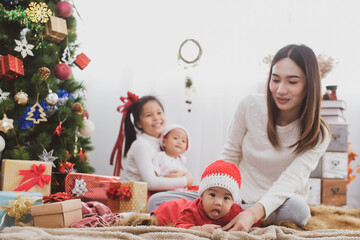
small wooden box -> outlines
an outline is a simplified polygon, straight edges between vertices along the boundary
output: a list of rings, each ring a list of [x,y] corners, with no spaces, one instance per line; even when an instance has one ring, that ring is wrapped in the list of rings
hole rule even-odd
[[[346,199],[347,191],[347,181],[345,180],[333,179],[322,179],[322,204],[329,205],[339,206],[348,204],[347,203],[347,197]]]
[[[327,151],[344,152],[348,151],[347,150],[348,144],[348,125],[346,124],[330,124],[330,127],[332,134],[331,140],[327,149]]]
[[[330,178],[343,179],[347,179],[348,169],[348,153],[346,152],[325,152],[325,153],[322,157],[322,178]]]
[[[68,227],[82,219],[82,209],[81,211],[82,205],[80,199],[75,199],[71,200],[68,200],[60,202],[50,203],[33,206],[31,209],[31,213],[34,218],[34,227],[53,228],[59,228]]]
[[[309,197],[307,203],[310,205],[319,205],[321,202],[321,179],[319,178],[310,178],[309,181]]]

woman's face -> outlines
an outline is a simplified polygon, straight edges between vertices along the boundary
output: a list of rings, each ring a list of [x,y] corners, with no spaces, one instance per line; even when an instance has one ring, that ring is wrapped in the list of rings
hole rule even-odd
[[[157,101],[153,100],[149,101],[143,105],[142,111],[139,117],[139,121],[136,123],[138,128],[142,129],[145,133],[149,135],[154,137],[159,138],[164,128],[165,122],[165,116],[163,110]]]
[[[283,58],[274,65],[272,71],[272,75],[269,83],[269,87],[273,98],[276,104],[280,111],[280,116],[286,114],[288,116],[297,117],[301,107],[303,101],[306,95],[306,78],[304,72],[300,68],[294,61],[289,58]]]

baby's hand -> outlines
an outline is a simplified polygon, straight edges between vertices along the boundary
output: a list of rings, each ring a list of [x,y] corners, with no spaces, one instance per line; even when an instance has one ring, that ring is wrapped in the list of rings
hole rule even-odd
[[[172,170],[169,174],[165,174],[164,177],[174,178],[179,177],[185,176],[187,172],[186,172],[179,170]]]
[[[214,230],[219,229],[217,228],[221,228],[221,226],[220,225],[210,224],[206,224],[201,226],[201,230],[209,233],[212,234]]]

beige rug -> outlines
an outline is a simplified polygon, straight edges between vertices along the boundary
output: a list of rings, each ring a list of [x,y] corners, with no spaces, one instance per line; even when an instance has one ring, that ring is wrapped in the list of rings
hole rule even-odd
[[[45,229],[30,227],[17,227],[5,228],[0,235],[0,239],[7,240],[14,239],[45,240],[49,239],[62,240],[95,240],[103,239],[107,240],[118,239],[157,239],[177,239],[202,240],[206,239],[223,240],[247,239],[251,240],[290,239],[360,239],[360,231],[352,230],[326,230],[300,231],[280,226],[276,226],[272,225],[264,228],[253,228],[249,233],[239,232],[225,232],[217,229],[213,234],[197,231],[170,227],[144,226],[131,227],[131,226],[84,229],[61,228],[57,229]]]
[[[8,240],[12,239],[23,240],[27,239],[31,240],[34,239],[45,240],[49,239],[70,240],[95,240],[103,239],[107,240],[118,239],[177,239],[182,240],[186,239],[195,240],[206,239],[221,240],[244,239],[254,240],[287,239],[334,239],[338,240],[355,239],[360,239],[360,209],[346,209],[337,207],[321,206],[311,207],[312,216],[307,225],[301,228],[289,222],[280,222],[279,226],[271,225],[261,228],[252,228],[250,232],[246,233],[238,231],[234,232],[225,232],[217,229],[213,234],[198,231],[170,227],[148,226],[118,226],[102,228],[82,229],[61,228],[57,229],[50,229],[30,227],[15,227],[5,228],[0,235],[0,239]]]

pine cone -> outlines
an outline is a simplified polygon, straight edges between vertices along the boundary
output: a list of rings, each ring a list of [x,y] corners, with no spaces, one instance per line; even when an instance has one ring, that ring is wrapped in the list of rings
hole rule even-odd
[[[79,115],[83,114],[83,108],[81,104],[79,103],[75,103],[72,107],[72,111],[75,113]]]
[[[46,67],[42,67],[38,69],[38,72],[44,81],[45,80],[50,76],[50,70]]]

